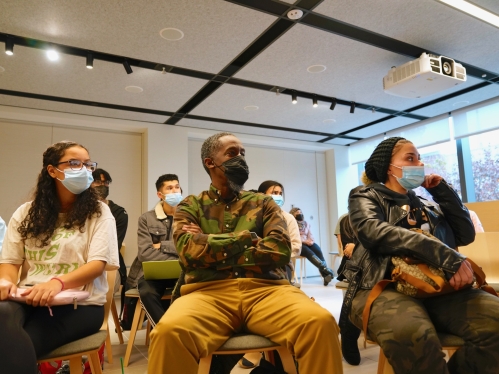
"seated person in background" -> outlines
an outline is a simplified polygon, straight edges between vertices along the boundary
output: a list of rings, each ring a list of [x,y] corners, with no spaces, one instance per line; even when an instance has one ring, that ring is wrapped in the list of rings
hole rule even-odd
[[[318,268],[324,282],[324,286],[326,286],[330,283],[334,276],[333,271],[327,267],[321,248],[315,243],[311,232],[310,225],[304,220],[304,216],[300,208],[296,207],[290,210],[290,212],[295,218],[298,224],[302,243],[301,255],[307,258],[312,264]]]
[[[398,136],[381,141],[365,164],[365,172],[362,178],[366,186],[353,193],[349,200],[349,216],[353,231],[359,242],[346,266],[344,273],[349,282],[341,313],[340,324],[348,317],[359,328],[366,324],[368,336],[379,344],[395,373],[464,373],[492,374],[499,371],[499,298],[481,290],[469,287],[473,280],[473,271],[465,256],[454,250],[458,246],[464,246],[474,241],[475,233],[468,211],[454,190],[439,176],[434,174],[426,175],[417,148],[409,141]],[[380,281],[390,277],[391,256],[411,256],[443,270],[448,281],[455,291],[447,294],[421,299],[417,299],[399,292],[392,286],[385,287],[371,305],[369,320],[363,321],[364,309],[372,288]],[[448,333],[461,337],[466,343],[446,363],[436,331]],[[412,189],[421,185],[428,191],[438,205],[427,203],[416,196]],[[430,237],[410,228],[424,230],[435,237]]]
[[[475,211],[469,210],[469,213],[475,229],[475,233],[483,233],[484,231],[484,229]]]
[[[209,190],[195,196],[191,195],[179,204],[175,214],[174,239],[185,274],[185,284],[181,289],[181,297],[174,302],[151,333],[148,373],[168,373],[197,374],[199,359],[210,354],[218,348],[235,332],[244,331],[268,337],[276,343],[284,346],[294,353],[302,373],[320,373],[327,367],[328,373],[342,373],[342,363],[336,322],[330,313],[290,284],[283,269],[290,260],[291,249],[286,223],[278,206],[271,197],[242,190],[250,172],[245,161],[245,150],[239,139],[229,133],[218,133],[206,139],[201,148],[201,157],[205,170],[209,173],[212,183]]]
[[[131,267],[127,282],[129,288],[138,287],[141,302],[152,325],[155,326],[159,321],[170,304],[170,300],[161,300],[166,288],[174,288],[177,279],[153,280],[145,280],[143,275],[142,262],[149,261],[176,260],[178,256],[172,239],[173,217],[176,207],[182,199],[178,177],[174,174],[166,174],[159,177],[156,183],[157,195],[160,200],[153,209],[141,215],[138,221],[138,253]]]
[[[346,216],[349,214],[347,213],[343,213],[338,219],[337,223],[335,227],[334,234],[337,240],[338,250],[340,257],[343,257],[344,255],[343,250],[344,250],[341,239],[340,224],[341,220]]]
[[[92,175],[94,180],[91,185],[91,186],[97,194],[100,201],[101,201],[108,205],[116,222],[116,226],[118,243],[118,253],[120,265],[119,272],[119,276],[116,277],[115,292],[118,291],[120,283],[124,288],[127,276],[127,269],[123,257],[119,251],[126,235],[128,224],[128,216],[126,210],[112,201],[107,199],[109,192],[109,186],[112,181],[110,174],[105,170],[98,168],[93,171]]]
[[[65,344],[93,334],[101,328],[104,317],[104,308],[108,286],[105,270],[115,270],[119,268],[115,221],[107,205],[99,202],[95,193],[89,189],[96,163],[91,161],[87,150],[79,144],[68,141],[52,144],[43,154],[43,162],[32,201],[23,204],[14,213],[9,223],[0,260],[0,341],[1,371],[5,373],[37,373],[37,358]],[[91,293],[88,299],[78,302],[78,307],[68,305],[50,306],[55,296],[63,290],[79,288]],[[9,300],[9,296],[16,293],[18,286],[29,289],[22,294],[26,296],[26,303]]]

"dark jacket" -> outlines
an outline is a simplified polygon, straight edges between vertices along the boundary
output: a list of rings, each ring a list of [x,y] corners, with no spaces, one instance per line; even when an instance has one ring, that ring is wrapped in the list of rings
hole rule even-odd
[[[118,244],[118,250],[120,250],[127,232],[128,222],[128,216],[126,210],[122,207],[109,200],[108,205],[115,219],[116,223]],[[125,284],[127,274],[126,267],[124,260],[120,252],[119,257],[120,265],[119,272],[121,279],[121,284]]]
[[[357,284],[356,288],[370,289],[379,281],[390,276],[392,256],[410,255],[442,269],[449,279],[456,273],[465,257],[454,250],[458,246],[464,246],[474,241],[475,235],[474,227],[467,209],[462,203],[458,195],[443,179],[439,185],[427,190],[438,204],[434,204],[421,199],[422,208],[428,218],[430,231],[439,241],[399,226],[408,213],[397,205],[392,198],[375,185],[369,185],[353,194],[349,200],[349,212],[351,224],[358,241],[353,253],[352,260],[348,262],[343,273],[347,279]],[[415,193],[409,190],[410,195]]]
[[[156,204],[155,209],[148,211],[140,216],[138,222],[138,253],[131,267],[127,280],[127,284],[131,287],[136,287],[139,278],[143,276],[142,262],[147,261],[152,261],[175,260],[179,258],[173,242],[172,237],[173,227],[172,229],[173,217],[165,215],[161,202]],[[153,248],[153,244],[162,243],[159,249]]]

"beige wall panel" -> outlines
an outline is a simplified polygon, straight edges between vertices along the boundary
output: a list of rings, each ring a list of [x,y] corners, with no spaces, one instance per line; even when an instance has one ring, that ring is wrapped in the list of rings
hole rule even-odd
[[[35,187],[37,178],[42,166],[42,155],[45,150],[52,142],[52,127],[48,126],[40,126],[7,122],[0,122],[0,215],[7,224],[14,212],[19,206],[25,202],[30,200],[30,196]]]

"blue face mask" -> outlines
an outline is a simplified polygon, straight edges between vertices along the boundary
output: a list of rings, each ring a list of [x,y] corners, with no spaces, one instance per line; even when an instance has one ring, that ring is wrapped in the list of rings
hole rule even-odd
[[[162,194],[166,197],[164,197],[164,201],[169,205],[173,207],[177,206],[182,200],[182,196],[181,193],[171,193],[169,194]]]
[[[94,180],[91,171],[86,169],[86,166],[81,169],[76,171],[69,168],[63,171],[56,168],[59,171],[64,173],[66,179],[62,180],[57,178],[71,193],[77,195],[83,192],[89,188],[91,184]]]
[[[283,196],[281,195],[271,195],[274,200],[279,207],[282,207],[284,203]]]
[[[396,178],[398,182],[405,190],[417,188],[424,182],[425,176],[424,166],[405,166],[401,167],[391,164],[389,164],[395,167],[402,169],[402,177],[400,178],[392,174]]]

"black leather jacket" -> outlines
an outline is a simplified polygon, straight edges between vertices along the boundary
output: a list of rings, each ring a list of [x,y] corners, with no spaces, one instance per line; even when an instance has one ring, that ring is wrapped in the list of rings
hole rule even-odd
[[[467,209],[462,203],[458,195],[443,179],[439,185],[428,190],[438,205],[429,202],[421,198],[422,207],[428,218],[431,233],[441,241],[438,241],[407,229],[400,226],[401,221],[407,216],[407,212],[395,204],[393,199],[374,185],[369,185],[353,194],[349,200],[349,211],[351,224],[359,242],[355,247],[351,261],[347,261],[347,266],[343,273],[347,279],[356,285],[355,290],[351,290],[350,297],[354,297],[357,289],[371,289],[378,281],[390,277],[391,267],[391,256],[410,255],[442,269],[449,279],[456,273],[465,257],[454,250],[458,246],[464,246],[474,241],[475,235],[474,227]]]

